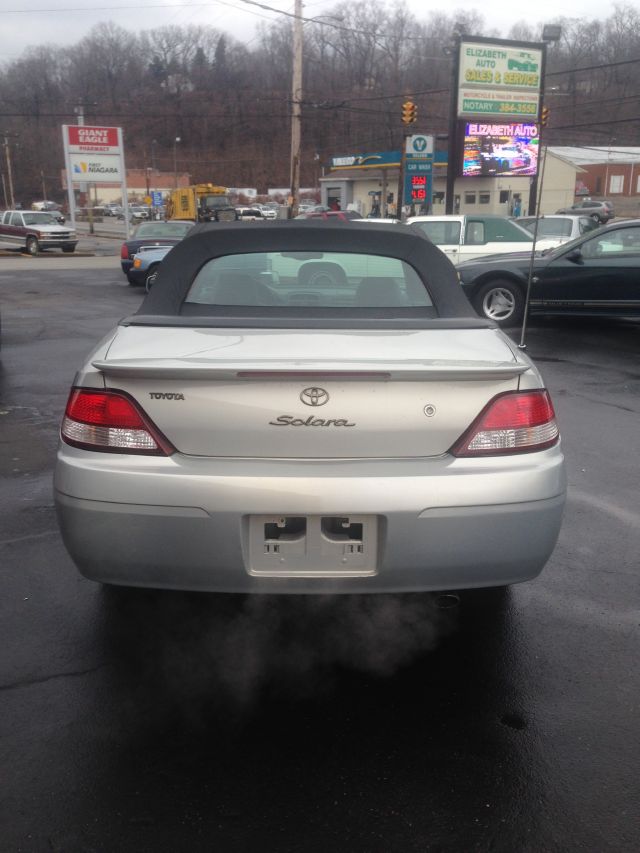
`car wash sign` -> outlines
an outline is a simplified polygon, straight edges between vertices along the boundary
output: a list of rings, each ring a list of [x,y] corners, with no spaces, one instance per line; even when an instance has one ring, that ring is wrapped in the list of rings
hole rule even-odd
[[[121,184],[125,181],[123,149],[121,128],[78,125],[63,125],[63,138],[65,157],[65,162],[68,178],[72,183],[111,184]]]
[[[435,137],[420,134],[408,136],[405,141],[404,188],[403,203],[427,210],[431,210],[432,200],[432,189],[433,165]]]
[[[545,45],[540,43],[520,42],[475,37],[462,39],[459,46],[458,71],[457,118],[520,119],[535,122],[539,115],[544,74]]]

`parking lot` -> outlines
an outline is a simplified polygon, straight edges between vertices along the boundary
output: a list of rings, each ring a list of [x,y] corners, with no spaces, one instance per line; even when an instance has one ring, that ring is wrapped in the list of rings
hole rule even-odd
[[[102,589],[78,574],[62,546],[54,515],[51,482],[58,427],[75,370],[90,347],[121,318],[138,309],[143,293],[127,284],[116,257],[0,260],[2,477],[0,489],[2,540],[0,761],[4,779],[0,803],[0,851],[75,853],[235,851],[399,853],[414,851],[636,851],[640,810],[637,794],[640,607],[638,597],[640,538],[640,323],[539,319],[531,324],[527,350],[542,370],[558,413],[569,472],[569,493],[564,526],[554,555],[539,580],[515,588],[502,600],[481,594],[463,596],[460,603],[427,595],[283,599],[142,592],[126,595]]]

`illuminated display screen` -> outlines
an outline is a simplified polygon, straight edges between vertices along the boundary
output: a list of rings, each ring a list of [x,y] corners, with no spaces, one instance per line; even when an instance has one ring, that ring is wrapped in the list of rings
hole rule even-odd
[[[525,123],[501,124],[476,123],[465,123],[464,148],[462,170],[463,177],[506,176],[532,176],[537,175],[539,142],[537,125]]]
[[[411,178],[411,201],[422,201],[426,199],[426,195],[427,179],[425,175],[413,175]]]

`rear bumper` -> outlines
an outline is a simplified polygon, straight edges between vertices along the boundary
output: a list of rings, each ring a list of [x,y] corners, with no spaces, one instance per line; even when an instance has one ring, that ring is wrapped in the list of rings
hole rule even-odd
[[[159,459],[88,453],[65,446],[60,447],[55,482],[57,512],[65,544],[82,573],[93,580],[130,585],[227,592],[278,593],[347,593],[421,591],[502,585],[528,580],[538,575],[551,554],[560,529],[565,493],[564,462],[559,447],[511,460],[410,460],[342,461],[206,460],[183,457]],[[378,529],[376,571],[366,576],[298,577],[266,577],[253,574],[249,546],[249,516],[270,515],[374,515]]]

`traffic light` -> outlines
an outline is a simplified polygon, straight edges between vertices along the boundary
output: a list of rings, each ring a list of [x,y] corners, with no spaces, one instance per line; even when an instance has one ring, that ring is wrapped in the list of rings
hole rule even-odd
[[[416,121],[417,117],[417,108],[414,102],[407,100],[402,105],[402,123],[406,125],[412,124]]]
[[[540,122],[542,127],[546,127],[548,124],[550,113],[550,109],[546,106],[542,106],[541,111],[541,115]]]

